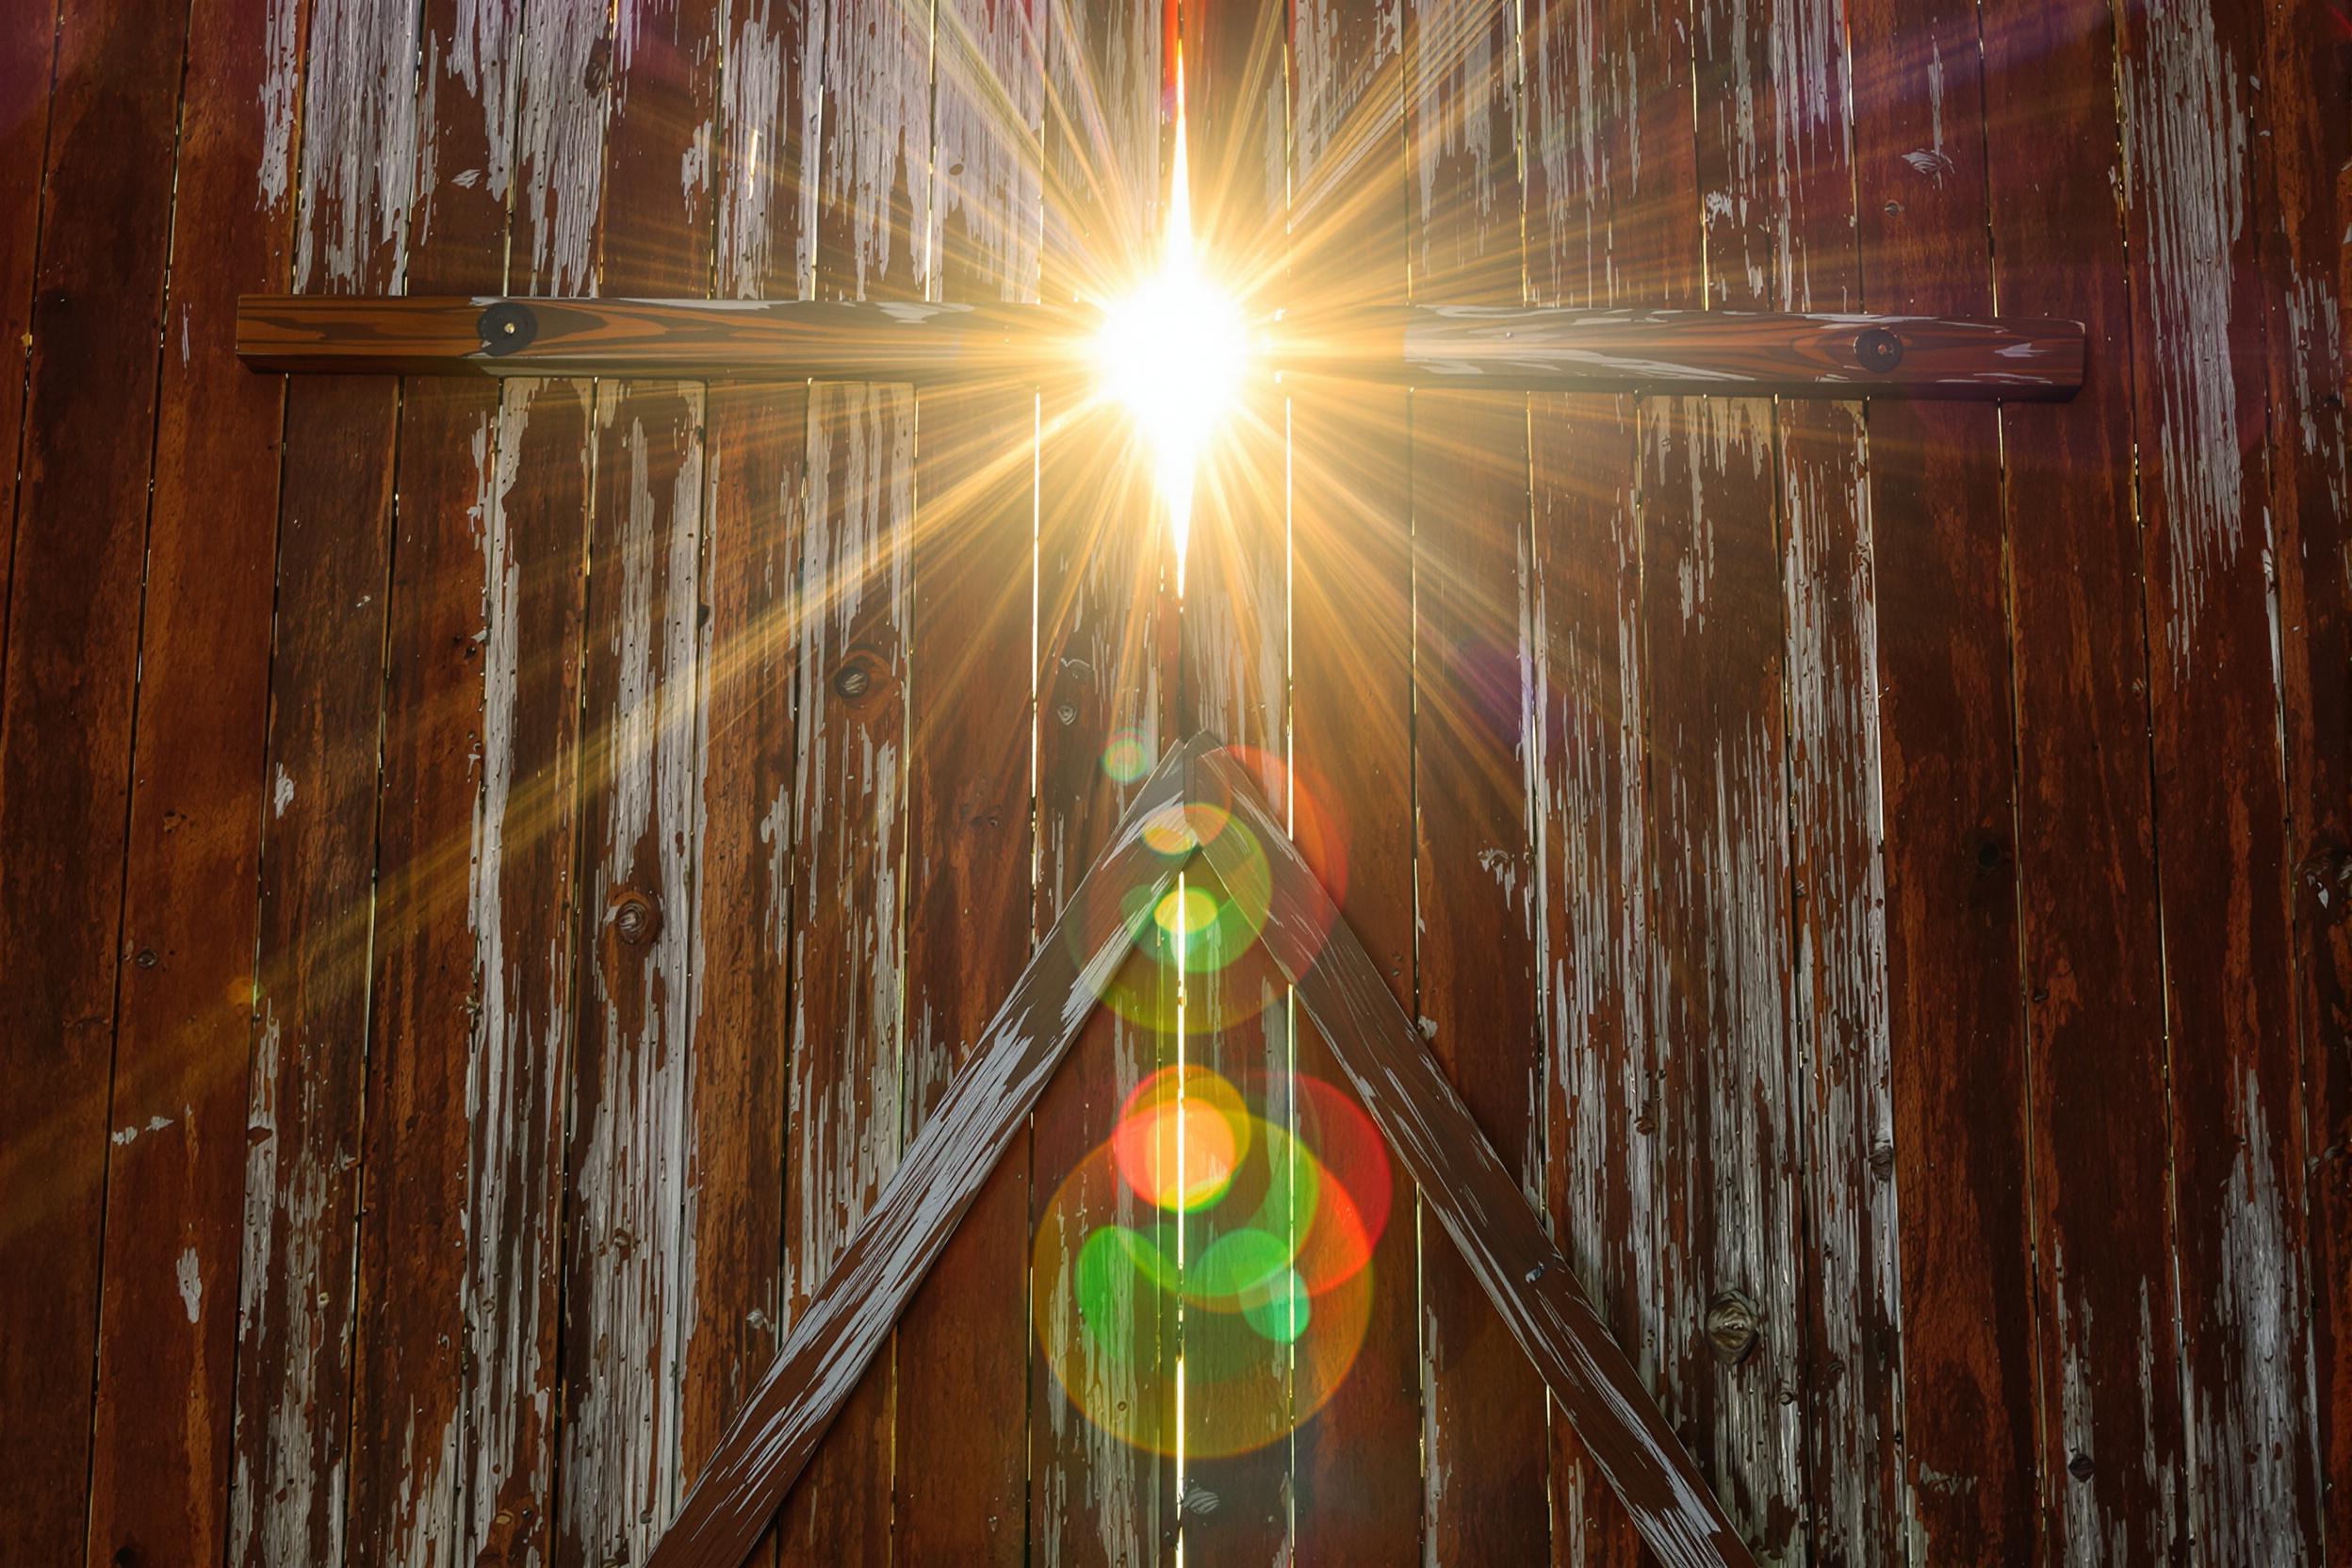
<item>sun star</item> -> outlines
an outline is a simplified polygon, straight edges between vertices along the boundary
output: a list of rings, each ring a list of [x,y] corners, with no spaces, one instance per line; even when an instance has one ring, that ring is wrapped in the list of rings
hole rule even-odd
[[[1249,356],[1249,334],[1238,304],[1209,276],[1197,251],[1192,224],[1181,57],[1177,67],[1177,110],[1169,205],[1158,268],[1130,291],[1108,302],[1094,349],[1104,391],[1134,416],[1151,449],[1156,490],[1171,524],[1181,596],[1196,477],[1208,443],[1232,408]]]

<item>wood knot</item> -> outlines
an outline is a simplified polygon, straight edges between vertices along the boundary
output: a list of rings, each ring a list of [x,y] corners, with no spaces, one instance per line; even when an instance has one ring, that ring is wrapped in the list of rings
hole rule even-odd
[[[1714,1354],[1725,1366],[1737,1366],[1750,1355],[1759,1335],[1758,1313],[1753,1300],[1738,1290],[1723,1290],[1711,1299],[1705,1320],[1705,1335]]]
[[[2352,853],[2331,844],[2316,850],[2298,865],[2295,874],[2320,925],[2343,923],[2352,904]]]
[[[655,903],[639,890],[624,888],[615,890],[612,898],[608,918],[621,941],[631,946],[643,945],[658,935],[662,925],[661,914]]]
[[[2077,1451],[2068,1462],[2066,1468],[2069,1474],[2079,1481],[2088,1481],[2095,1472],[2094,1462],[2087,1453]]]
[[[870,650],[859,648],[852,651],[836,669],[831,681],[832,689],[841,699],[854,705],[860,702],[881,684],[889,673],[881,659]]]

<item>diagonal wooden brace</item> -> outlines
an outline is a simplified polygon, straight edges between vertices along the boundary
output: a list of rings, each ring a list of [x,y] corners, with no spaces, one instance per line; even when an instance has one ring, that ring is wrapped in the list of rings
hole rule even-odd
[[[1658,1560],[1669,1568],[1749,1568],[1753,1560],[1690,1458],[1574,1282],[1572,1270],[1307,864],[1239,767],[1209,739],[1199,735],[1171,750],[1143,785],[1103,857],[1095,863],[991,1023],[980,1047],[919,1135],[718,1447],[651,1560],[651,1568],[736,1568],[760,1536],[1031,1108],[1140,930],[1134,910],[1149,911],[1188,859],[1201,858],[1221,882],[1270,875],[1268,915],[1261,939],[1324,1034],[1368,1112],[1563,1408]],[[1172,813],[1189,801],[1221,806],[1245,830],[1163,854]],[[1255,872],[1248,841],[1264,849],[1266,873]]]

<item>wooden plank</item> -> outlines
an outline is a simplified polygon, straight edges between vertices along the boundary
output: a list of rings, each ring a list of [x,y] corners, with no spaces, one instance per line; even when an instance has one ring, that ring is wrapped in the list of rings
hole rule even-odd
[[[2344,401],[2347,387],[2346,308],[2352,289],[2352,252],[2341,239],[2352,219],[2352,122],[2328,108],[2352,92],[2352,54],[2342,27],[2315,29],[2290,7],[2269,10],[2257,136],[2271,152],[2262,161],[2272,478],[2290,876],[2304,1084],[2305,1156],[2311,1161],[2307,1210],[2310,1274],[2315,1285],[2314,1361],[2322,1539],[2340,1552],[2352,1537],[2352,925],[2343,913],[2352,899],[2352,550],[2345,529],[2352,504]]]
[[[7,353],[8,373],[0,376],[0,431],[24,435],[25,378],[31,346],[26,338],[34,307],[33,294],[58,38],[59,5],[20,6],[0,36],[0,102],[15,106],[0,140],[6,172],[0,175],[0,343],[19,346]],[[8,580],[14,546],[18,473],[13,465],[0,481],[0,507],[12,522],[0,535],[0,582]],[[8,610],[0,604],[0,650],[5,648]],[[266,286],[284,275],[282,269],[266,275]]]
[[[819,384],[810,391],[807,470],[809,490],[800,566],[794,823],[794,1004],[786,1184],[785,1303],[796,1321],[898,1160],[904,1135],[904,1063],[907,574],[914,525],[914,394],[904,385]],[[821,301],[917,302],[927,292],[929,56],[927,12],[840,1],[827,7],[815,69],[828,106],[808,154],[814,194],[814,290]],[[876,1363],[777,1519],[785,1564],[887,1563],[891,1531],[893,1364]]]
[[[706,638],[699,574],[707,503],[703,389],[666,382],[598,383],[589,429],[591,514],[574,926],[576,1037],[567,1136],[562,1354],[563,1412],[554,1512],[556,1557],[643,1560],[678,1501],[685,1401],[678,1379],[699,1325],[694,1281],[704,1233],[687,1180],[698,1168],[694,978],[704,967],[700,867],[706,740],[701,701]],[[591,252],[591,288],[673,293],[706,287],[711,268],[712,202],[707,173],[707,125],[716,95],[715,9],[678,2],[619,11],[589,50],[581,86],[605,90],[601,195]]]
[[[1821,1561],[1877,1563],[1898,1560],[1908,1548],[1897,1443],[1906,1425],[1902,1371],[1898,1184],[1886,1167],[1894,1138],[1884,802],[1879,565],[1899,587],[1918,562],[1906,535],[1883,535],[1863,410],[1853,403],[1782,402],[1775,426],[1783,558],[1793,949],[1789,1133],[1802,1175],[1802,1364],[1807,1383],[1802,1435],[1807,1544]],[[1844,0],[1774,0],[1766,35],[1773,69],[1770,128],[1784,245],[1772,302],[1796,309],[1854,311],[1865,285],[1856,246],[1855,110]],[[1988,651],[1998,660],[2003,621],[1995,612],[1970,624],[1993,634]],[[1998,977],[2004,953],[1993,947],[1981,973]],[[2001,1017],[1998,981],[1984,986],[1991,1010]],[[1972,586],[1997,591],[1998,574],[1986,572]],[[1977,557],[1998,565],[1997,548]]]
[[[1415,1181],[1512,1338],[1576,1420],[1592,1456],[1638,1523],[1646,1544],[1662,1563],[1745,1564],[1753,1560],[1576,1284],[1567,1260],[1550,1240],[1519,1179],[1511,1173],[1380,974],[1228,751],[1211,751],[1196,766],[1193,796],[1227,809],[1249,833],[1209,837],[1200,856],[1219,877],[1264,876],[1271,883],[1266,944],[1320,1023],[1368,1111]],[[1268,870],[1255,869],[1256,845],[1264,846]]]
[[[2011,541],[2018,770],[2017,856],[2022,902],[2034,1245],[2037,1259],[2038,1513],[2049,1559],[2156,1560],[2177,1552],[2182,1438],[2165,1180],[2163,998],[2147,755],[2132,743],[2147,726],[2145,646],[2132,498],[2128,298],[2114,198],[2116,181],[2112,22],[2104,6],[2002,4],[1984,7],[1988,209],[2004,304],[2062,311],[2087,323],[2091,350],[2085,391],[2069,407],[2002,413],[2003,501],[2010,515],[2040,519]],[[2084,734],[2118,739],[2086,748]]]
[[[1137,790],[1128,814],[1109,835],[1099,863],[1087,869],[988,1026],[982,1043],[892,1173],[771,1367],[723,1440],[647,1568],[716,1568],[740,1563],[886,1341],[893,1324],[1040,1095],[1137,934],[1120,901],[1133,889],[1154,901],[1173,884],[1180,861],[1153,848],[1144,830],[1182,799],[1187,772],[1200,747],[1175,746]]]
[[[1178,665],[1179,733],[1208,733],[1250,752],[1259,787],[1277,799],[1288,791],[1289,568],[1286,399],[1270,378],[1250,378],[1200,454],[1183,569]],[[1183,132],[1199,264],[1253,316],[1284,302],[1287,7],[1270,0],[1179,8]],[[1185,1375],[1179,1500],[1184,1553],[1222,1563],[1287,1563],[1293,1536],[1293,1397],[1319,1398],[1313,1305],[1297,1340],[1257,1332],[1244,1313],[1191,1297],[1178,1333]],[[1282,978],[1246,926],[1250,905],[1226,893],[1226,919],[1185,938],[1183,1058],[1238,1087],[1247,1112],[1288,1132],[1297,1128],[1289,999]],[[1261,1191],[1246,1160],[1224,1199],[1178,1214],[1180,1282],[1199,1280],[1207,1250],[1257,1217],[1243,1205]],[[1294,1218],[1305,1188],[1290,1163],[1269,1173],[1261,1195]],[[1307,1360],[1307,1372],[1294,1379],[1293,1359]],[[1285,1231],[1294,1256],[1302,1239]]]
[[[479,1004],[466,1090],[466,1263],[460,1312],[465,1364],[459,1557],[547,1558],[552,1551],[564,1366],[559,1351],[563,1287],[564,1171],[574,1053],[580,675],[591,501],[590,384],[539,381],[503,389],[492,439],[497,461],[479,550],[486,631],[481,697],[483,743],[466,915],[480,950]],[[481,143],[485,183],[504,170],[507,275],[518,286],[586,286],[591,259],[582,227],[578,247],[558,238],[603,192],[603,81],[587,71],[602,29],[582,7],[525,6],[509,55],[514,128],[502,155],[497,134]],[[453,30],[448,57],[498,59],[480,40]],[[453,173],[450,189],[432,199],[474,210]]]
[[[1645,406],[1643,614],[1650,684],[1652,860],[1658,883],[1654,1046],[1662,1108],[1662,1219],[1658,1251],[1666,1337],[1660,1367],[1669,1410],[1700,1447],[1702,1463],[1751,1546],[1766,1556],[1798,1549],[1805,1520],[1804,1433],[1788,1413],[1805,1404],[1810,1279],[1803,1234],[1802,1140],[1811,1086],[1800,1070],[1791,869],[1787,652],[1773,405],[1761,400],[1664,400]],[[1695,181],[1706,249],[1701,286],[1711,307],[1750,308],[1775,301],[1778,257],[1796,216],[1772,174],[1779,110],[1768,67],[1770,14],[1702,0],[1691,7],[1691,85],[1697,114]]]
[[[1265,313],[1269,280],[1234,277],[1233,286],[1255,288],[1250,314],[1259,359],[1267,369],[1398,384],[1498,389],[1732,391],[1828,399],[2066,400],[2082,383],[2081,326],[2055,319],[1753,311],[1618,311],[1490,305],[1361,306],[1273,318]],[[861,303],[825,300],[761,302],[474,296],[351,302],[329,297],[248,295],[239,317],[239,354],[262,370],[458,375],[635,374],[769,379],[787,373],[938,382],[1054,380],[1091,373],[1096,312],[1061,303]]]
[[[697,1331],[687,1345],[680,1448],[681,1482],[691,1486],[774,1356],[783,1331],[784,1161],[792,1006],[792,793],[795,739],[796,613],[808,448],[805,384],[712,386],[707,403],[710,498],[702,569],[708,617],[701,881],[706,960],[696,981],[695,1214],[699,1233],[694,1282]],[[810,237],[804,201],[805,96],[817,89],[805,58],[811,16],[804,4],[739,0],[728,8],[715,172],[714,293],[726,299],[796,294],[805,283]],[[750,1560],[772,1562],[774,1544],[762,1541]]]
[[[2311,1283],[2299,1230],[2306,1183],[2280,745],[2271,480],[2263,442],[2269,385],[2258,171],[2271,156],[2249,132],[2263,69],[2262,11],[2240,5],[2119,6],[2118,74],[2131,296],[2134,443],[2148,622],[2156,861],[2162,907],[2175,1265],[2180,1298],[2186,1535],[2202,1554],[2285,1565],[2321,1560],[2311,1402]]]
[[[1135,789],[1129,758],[1156,756],[1174,729],[1176,624],[1173,545],[1120,410],[1095,408],[1074,390],[1040,400],[1037,614],[1037,928],[1058,919]],[[1158,1560],[1169,1555],[1178,1521],[1171,1438],[1158,1423],[1172,1374],[1173,1310],[1163,1300],[1135,1327],[1127,1360],[1089,1354],[1069,1312],[1040,1312],[1030,1361],[1028,1527],[1031,1560],[1045,1568]],[[1054,8],[1045,41],[1047,114],[1040,295],[1050,304],[1107,296],[1155,261],[1163,202],[1161,119],[1165,73],[1161,7],[1147,0],[1110,8]],[[1156,1235],[1160,1213],[1083,1162],[1110,1136],[1120,1103],[1164,1056],[1152,1031],[1159,1000],[1149,958],[1137,958],[1116,977],[1135,1019],[1103,1007],[1081,1030],[1072,1065],[1049,1086],[1038,1105],[1031,1142],[1031,1298],[1051,1304],[1083,1238],[1049,1225],[1108,1221]],[[1094,1423],[1055,1370],[1077,1368],[1099,1411],[1129,1407],[1141,1445]]]
[[[0,1439],[23,1463],[0,1519],[0,1559],[65,1562],[81,1553],[88,1516],[93,1387],[115,1050],[141,595],[176,120],[185,24],[148,28],[101,7],[57,18],[54,91],[11,38],[4,72],[28,123],[53,120],[46,140],[18,149],[32,162],[13,175],[0,277],[16,289],[5,309],[30,352],[24,382],[0,399],[20,441],[9,484],[13,538],[0,700],[0,849],[10,885],[0,917],[0,987],[15,1043],[0,1070],[0,1185],[9,1194],[0,1264],[20,1285],[0,1302]]]
[[[1401,388],[1327,384],[1296,386],[1292,401],[1292,743],[1294,830],[1305,856],[1378,963],[1397,1002],[1411,1007],[1414,988],[1412,782],[1413,632],[1408,403]],[[1291,288],[1294,297],[1394,306],[1406,299],[1408,226],[1404,155],[1402,18],[1397,0],[1303,0],[1294,9]],[[1297,1561],[1318,1564],[1413,1563],[1422,1560],[1421,1371],[1418,1340],[1418,1240],[1400,1193],[1393,1193],[1391,1217],[1373,1249],[1368,1319],[1352,1372],[1293,1441]],[[1298,1070],[1335,1085],[1346,1081],[1319,1031],[1301,1016],[1296,1033]]]
[[[87,1560],[102,1564],[131,1549],[159,1560],[220,1562],[226,1551],[244,1138],[257,905],[221,890],[252,889],[258,874],[278,486],[276,465],[253,460],[279,440],[284,386],[239,368],[221,341],[240,289],[279,286],[286,276],[293,214],[282,172],[292,124],[266,110],[265,84],[292,87],[295,35],[272,29],[261,9],[201,5],[190,11],[178,163],[174,259],[167,290],[141,637],[143,687],[133,750],[121,949],[132,961],[119,972],[113,1099],[107,1170],[105,1277],[99,1314]],[[182,1405],[181,1420],[155,1420],[155,1392],[170,1388]]]
[[[1530,618],[1537,652],[1539,889],[1544,922],[1547,1202],[1554,1236],[1576,1266],[1585,1291],[1646,1384],[1656,1386],[1658,1359],[1656,1086],[1650,1076],[1645,678],[1641,649],[1642,541],[1639,508],[1639,405],[1632,397],[1540,395],[1530,398]],[[1647,8],[1545,0],[1527,8],[1521,49],[1527,104],[1526,171],[1528,292],[1535,302],[1581,310],[1606,308],[1656,285],[1625,267],[1618,253],[1658,220],[1689,228],[1687,213],[1653,214],[1650,182],[1676,177],[1666,154],[1641,139],[1645,94],[1671,94],[1688,67],[1642,30],[1667,22]],[[1641,1538],[1592,1464],[1565,1413],[1555,1405],[1550,1425],[1554,1563],[1634,1564]],[[1676,126],[1665,144],[1687,161],[1690,139]]]
[[[1540,924],[1528,774],[1540,769],[1528,704],[1534,698],[1527,584],[1527,400],[1509,394],[1418,391],[1411,404],[1415,646],[1414,791],[1418,1010],[1440,1064],[1529,1194],[1544,1184]],[[1405,7],[1406,125],[1413,302],[1420,304],[1518,304],[1522,295],[1515,8],[1476,0],[1433,0]],[[1421,1302],[1426,1408],[1424,1474],[1429,1552],[1439,1560],[1541,1561],[1548,1553],[1546,1413],[1543,1389],[1509,1348],[1462,1256],[1441,1245],[1422,1252]]]
[[[918,522],[910,571],[914,647],[908,750],[907,1135],[918,1135],[981,1037],[992,1000],[1005,991],[1027,957],[1031,929],[1033,712],[1028,672],[1034,639],[1037,399],[1025,385],[923,389],[916,406]],[[1018,1413],[1028,1399],[1028,1133],[1022,1126],[906,1311],[894,1352],[903,1369],[894,1413],[894,1558],[1016,1567],[1025,1560],[1028,1432]],[[933,172],[938,296],[950,302],[1034,300],[1039,282],[1044,8],[1021,0],[957,1],[935,11]]]
[[[494,1130],[468,1118],[478,1024],[489,1055],[507,1019],[497,874],[506,847],[497,818],[479,835],[493,795],[511,790],[508,716],[519,653],[512,612],[498,591],[504,565],[496,388],[423,382],[403,389],[387,618],[368,1060],[361,1152],[362,1193],[348,1557],[357,1564],[420,1561],[463,1550],[462,1484],[468,1442],[465,1383],[471,1148]],[[419,112],[412,200],[417,214],[406,281],[427,289],[492,288],[504,285],[505,179],[514,109],[510,67],[518,7],[463,16],[446,4],[424,8],[420,22],[431,116]],[[473,898],[486,849],[492,898]]]
[[[232,1562],[342,1561],[347,1507],[362,1097],[366,1076],[382,692],[398,386],[352,378],[288,389],[281,493],[248,1151],[230,1550]],[[396,290],[404,276],[411,193],[402,156],[382,154],[416,145],[414,8],[351,0],[314,8],[304,41],[293,286],[302,291]]]
[[[1966,1560],[2020,1548],[2035,1532],[2034,1310],[2026,1195],[2025,1052],[2007,564],[1997,413],[1881,401],[1870,405],[1869,489],[1878,667],[1871,673],[1883,754],[1885,961],[1891,1010],[1891,1130],[1875,1119],[1857,1150],[1887,1192],[1901,1191],[1893,1250],[1873,1257],[1876,1272],[1898,1266],[1902,1355],[1900,1500],[1918,1557]],[[1975,6],[1868,3],[1854,11],[1854,182],[1867,302],[1883,308],[1974,311],[1992,305],[1982,137],[1970,133],[1984,102]],[[1887,1353],[1872,1321],[1872,1355]]]
[[[466,1355],[458,1556],[547,1556],[553,1517],[564,1142],[574,1019],[578,759],[589,494],[589,386],[581,382],[544,382],[504,388],[493,439],[498,456],[479,550],[486,613],[482,678],[482,751],[466,915],[480,950],[475,1032],[466,1077],[466,1266],[459,1322]]]

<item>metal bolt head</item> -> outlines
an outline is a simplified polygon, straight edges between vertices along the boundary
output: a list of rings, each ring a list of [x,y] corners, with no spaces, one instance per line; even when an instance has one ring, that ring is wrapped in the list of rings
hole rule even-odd
[[[1882,374],[1893,371],[1904,358],[1904,346],[1901,338],[1892,331],[1884,327],[1873,326],[1865,329],[1857,335],[1854,345],[1857,361],[1864,369]]]

